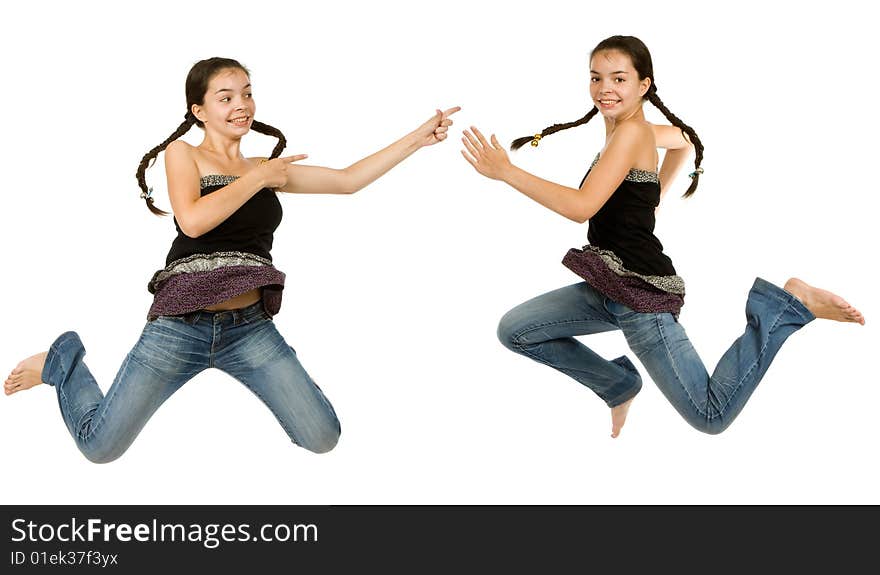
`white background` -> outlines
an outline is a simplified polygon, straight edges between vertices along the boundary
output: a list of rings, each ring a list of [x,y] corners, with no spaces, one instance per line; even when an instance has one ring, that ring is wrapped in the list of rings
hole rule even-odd
[[[259,118],[285,131],[289,154],[308,153],[312,164],[343,167],[401,137],[441,107],[462,106],[447,142],[421,151],[354,197],[282,197],[285,218],[275,237],[274,261],[288,278],[277,326],[329,397],[342,420],[342,441],[331,454],[317,456],[292,445],[269,411],[239,383],[214,369],[197,376],[164,405],[121,459],[108,465],[91,465],[76,449],[59,415],[54,390],[47,385],[0,400],[0,450],[6,477],[0,503],[265,503],[269,504],[492,503],[878,503],[878,372],[876,112],[878,84],[873,23],[854,2],[796,3],[789,9],[770,3],[569,2],[269,3],[253,1],[137,4],[17,3],[4,13],[0,46],[4,55],[2,166],[3,325],[0,361],[4,375],[26,356],[46,349],[62,331],[77,330],[88,352],[85,360],[105,391],[140,334],[151,299],[145,284],[163,262],[174,233],[172,221],[147,212],[133,177],[140,158],[183,120],[185,75],[196,60],[213,56],[235,57],[251,69]],[[692,200],[679,200],[687,179],[680,178],[662,206],[657,233],[689,288],[681,320],[709,369],[743,328],[745,296],[756,274],[781,285],[791,274],[840,293],[865,313],[867,326],[816,321],[790,338],[738,420],[722,436],[703,436],[684,423],[647,377],[620,438],[611,440],[609,409],[590,391],[563,375],[504,349],[495,338],[496,323],[506,310],[531,297],[579,279],[559,263],[567,248],[586,244],[586,225],[573,224],[505,186],[478,176],[459,154],[461,128],[473,124],[505,141],[583,115],[588,105],[588,52],[612,34],[636,34],[651,48],[660,95],[672,111],[697,130],[706,148],[702,184]],[[598,120],[513,154],[516,164],[554,181],[576,186],[604,139],[604,126]],[[628,352],[620,332],[583,339],[607,358]],[[161,207],[169,209],[161,161],[146,174]],[[275,141],[254,133],[245,138],[245,154],[266,154]],[[201,133],[195,128],[185,139],[198,144]],[[648,119],[663,121],[648,103]]]

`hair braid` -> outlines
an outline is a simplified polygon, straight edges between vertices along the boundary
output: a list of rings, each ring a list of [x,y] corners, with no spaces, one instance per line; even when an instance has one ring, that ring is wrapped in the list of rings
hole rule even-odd
[[[254,120],[252,123],[251,128],[256,131],[265,135],[276,137],[278,141],[271,154],[269,159],[277,158],[286,146],[286,138],[280,130],[267,124]]]
[[[683,122],[668,109],[660,99],[656,92],[656,85],[653,83],[647,95],[648,100],[663,113],[664,116],[674,125],[687,134],[688,138],[695,148],[695,170],[692,177],[692,181],[689,187],[683,195],[685,198],[691,196],[696,190],[701,172],[700,167],[703,157],[704,148],[699,138],[694,130]]]
[[[136,178],[141,189],[148,208],[152,213],[161,216],[170,214],[156,207],[155,207],[151,193],[146,184],[145,175],[146,169],[154,163],[159,153],[163,151],[172,142],[178,139],[186,133],[196,122],[196,118],[191,112],[187,112],[184,120],[172,134],[168,138],[145,154],[138,167],[136,174]]]
[[[594,106],[585,116],[573,122],[556,124],[546,128],[534,136],[521,137],[514,140],[511,144],[511,150],[517,150],[528,142],[533,142],[533,146],[537,146],[537,141],[544,137],[566,129],[579,126],[588,122],[598,113],[598,109]]]

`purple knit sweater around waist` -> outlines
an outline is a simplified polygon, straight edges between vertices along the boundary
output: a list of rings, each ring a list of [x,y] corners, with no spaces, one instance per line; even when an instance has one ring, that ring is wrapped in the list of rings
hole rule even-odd
[[[670,313],[677,317],[684,302],[685,289],[683,279],[677,275],[665,276],[652,276],[639,274],[626,269],[621,261],[613,252],[587,245],[580,249],[571,248],[561,262],[605,296],[638,312],[645,313]]]
[[[256,288],[261,288],[264,309],[272,317],[280,310],[285,275],[274,267],[270,260],[255,255],[242,252],[217,252],[209,254],[196,254],[176,260],[154,274],[148,285],[149,292],[154,294],[154,300],[146,318],[151,321],[161,315],[181,315],[214,305]]]

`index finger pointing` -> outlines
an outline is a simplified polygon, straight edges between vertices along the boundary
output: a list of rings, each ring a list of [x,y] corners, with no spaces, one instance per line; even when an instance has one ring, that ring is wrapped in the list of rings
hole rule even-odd
[[[286,163],[297,161],[307,158],[309,156],[306,154],[298,154],[296,155],[279,158]]]
[[[461,110],[461,106],[455,106],[444,111],[442,115],[444,119],[453,114]]]

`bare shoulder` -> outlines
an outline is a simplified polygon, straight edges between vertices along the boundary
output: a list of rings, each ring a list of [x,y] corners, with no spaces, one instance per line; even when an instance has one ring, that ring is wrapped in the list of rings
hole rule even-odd
[[[652,125],[646,122],[631,121],[622,123],[615,128],[606,146],[606,155],[614,157],[621,165],[625,164],[628,169],[633,168],[654,171],[658,162],[658,158]]]
[[[166,147],[165,154],[165,163],[166,175],[172,200],[176,190],[181,187],[186,188],[189,192],[194,187],[198,192],[199,168],[196,149],[189,144],[180,140],[175,140]]]
[[[655,149],[655,139],[652,125],[645,122],[624,122],[615,128],[608,142],[607,149],[635,157],[642,156],[644,151]]]
[[[646,140],[653,142],[654,138],[654,134],[653,125],[646,122],[630,121],[622,123],[615,128],[612,137],[616,139],[634,143]]]
[[[194,149],[195,148],[183,140],[177,139],[168,144],[165,150],[166,156],[171,155],[179,156],[184,155],[191,157]]]

